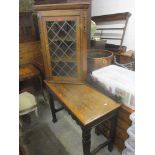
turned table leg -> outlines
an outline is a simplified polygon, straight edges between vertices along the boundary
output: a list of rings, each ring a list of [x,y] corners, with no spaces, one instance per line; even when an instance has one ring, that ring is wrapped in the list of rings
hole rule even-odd
[[[50,107],[52,114],[54,124],[56,121],[57,123],[56,112],[54,101],[53,95],[50,93],[49,94],[49,101]]]
[[[91,140],[91,130],[89,129],[82,128],[82,136],[83,150],[83,155],[90,155]]]
[[[110,133],[109,137],[110,141],[108,145],[108,150],[111,152],[112,151],[115,138],[116,130],[117,118],[116,114],[111,120],[111,124]]]

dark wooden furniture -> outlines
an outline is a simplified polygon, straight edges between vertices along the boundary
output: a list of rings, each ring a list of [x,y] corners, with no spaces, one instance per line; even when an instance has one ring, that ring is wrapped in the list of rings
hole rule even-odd
[[[42,56],[39,56],[33,59],[32,64],[37,67],[41,72],[43,77],[44,77],[44,66],[43,66],[43,59]],[[44,78],[43,78],[44,79]]]
[[[117,121],[116,132],[116,137],[114,143],[120,152],[125,148],[125,144],[124,143],[125,141],[128,137],[127,130],[131,125],[131,120],[129,118],[130,114],[135,110],[133,110],[129,108],[124,105],[122,105],[119,110],[118,113]],[[108,137],[110,132],[110,123],[111,122],[107,121],[101,124],[96,127],[95,131],[99,136],[99,134],[103,134],[106,137]]]
[[[38,41],[39,39],[39,34],[38,30],[37,17],[34,13],[33,15],[33,12],[20,12],[19,15],[19,42],[22,43],[27,42],[31,42]]]
[[[28,42],[20,43],[19,46],[19,64],[22,65],[29,64],[33,62],[33,60],[39,57],[42,57],[41,49],[41,45],[40,41],[37,41],[33,42]]]
[[[40,73],[39,70],[36,69],[33,65],[29,64],[21,66],[20,65],[19,72],[19,81],[23,81],[29,79],[30,79],[36,76],[39,76]]]
[[[37,68],[30,64],[25,64],[27,65],[21,65],[19,68],[19,81],[20,83],[31,79],[37,78],[39,80],[40,84],[41,91],[43,91],[42,88],[42,79],[40,73],[40,72]],[[31,91],[31,88],[30,90],[28,86],[27,88],[24,88],[24,91],[27,90]],[[23,91],[20,87],[20,92],[21,92]]]
[[[46,79],[54,82],[73,83],[79,83],[83,82],[86,77],[87,71],[87,34],[88,28],[87,24],[88,12],[89,3],[79,3],[77,4],[73,3],[63,4],[57,4],[35,5],[33,10],[37,11],[38,19],[39,23],[40,35],[42,47],[42,51],[44,63],[45,73]]]
[[[55,106],[54,102],[53,95],[58,99],[71,115],[81,127],[82,131],[83,154],[86,155],[94,154],[100,150],[104,146],[108,145],[109,152],[110,151],[112,151],[115,134],[116,118],[117,112],[120,106],[120,105],[113,100],[97,91],[89,86],[85,84],[78,85],[72,84],[58,84],[49,82],[45,80],[45,83],[47,87],[47,89],[49,93],[50,101],[49,101],[52,113],[53,118],[53,122],[57,122],[56,113],[61,109],[56,109]],[[90,154],[91,138],[91,129],[99,124],[107,120],[111,120],[111,125],[110,134],[107,141],[104,143],[100,145],[94,150]]]
[[[33,61],[39,58],[40,61],[42,57],[41,50],[41,42],[40,44],[38,25],[37,15],[32,12],[19,12],[19,63],[20,65],[31,64],[33,63]],[[41,69],[39,68],[42,73],[44,73],[43,69],[41,67]]]
[[[42,60],[41,46],[40,41],[36,41],[34,42],[24,42],[19,44],[19,62],[20,68],[19,70],[20,74],[20,78],[19,78],[21,82],[20,83],[20,90],[21,92],[22,87],[26,89],[22,90],[23,91],[35,92],[34,86],[37,86],[36,80],[38,79],[40,84],[43,82],[41,81],[44,77],[44,69],[43,65]],[[32,80],[21,80],[21,77],[23,77],[23,74],[29,79],[31,73],[37,78],[31,78]],[[33,80],[34,81],[34,83],[32,84]],[[41,85],[41,89],[42,91],[42,87]],[[33,85],[33,87],[31,86],[30,85]],[[38,65],[39,64],[41,65]],[[34,80],[35,79],[35,81]]]

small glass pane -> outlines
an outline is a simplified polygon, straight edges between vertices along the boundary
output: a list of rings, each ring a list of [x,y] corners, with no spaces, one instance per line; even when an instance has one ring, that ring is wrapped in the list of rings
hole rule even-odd
[[[77,76],[77,71],[76,52],[76,22],[74,21],[47,21],[46,24],[48,35],[48,44],[50,52],[52,69],[52,76]]]

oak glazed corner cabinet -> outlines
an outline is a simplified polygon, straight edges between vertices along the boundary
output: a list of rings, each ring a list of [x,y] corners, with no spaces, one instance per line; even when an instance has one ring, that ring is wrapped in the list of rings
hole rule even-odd
[[[89,3],[77,3],[79,4],[72,3],[67,4],[58,4],[36,5],[34,6],[34,10],[37,12],[39,27],[41,41],[45,72],[45,76],[48,81],[62,83],[83,83],[86,77],[87,73],[87,51],[88,23],[87,19],[88,17],[88,11]]]

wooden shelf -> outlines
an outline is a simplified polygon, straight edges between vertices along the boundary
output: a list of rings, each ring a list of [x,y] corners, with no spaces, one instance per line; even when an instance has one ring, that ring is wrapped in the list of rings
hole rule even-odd
[[[107,22],[122,21],[123,19],[124,23],[122,28],[122,26],[120,27],[112,27],[115,25],[112,25],[109,23],[111,26],[106,28],[102,27],[103,28],[97,28],[97,30],[101,32],[97,34],[96,32],[96,36],[97,36],[102,40],[119,40],[120,47],[122,47],[123,42],[126,29],[129,17],[131,16],[131,13],[127,12],[125,12],[123,13],[110,14],[98,16],[94,16],[91,18],[95,23],[96,21],[97,26],[99,25],[100,27],[104,25],[106,21]],[[108,34],[112,37],[105,37],[104,31],[108,31],[107,30],[115,31],[113,33],[111,32],[106,33]],[[117,34],[116,31],[121,30],[121,34],[120,31],[118,34],[122,35],[118,38],[113,34]],[[114,41],[114,45],[116,44]]]
[[[96,22],[110,21],[121,20],[125,20],[125,19],[130,17],[131,15],[131,13],[127,12],[123,12],[125,13],[120,13],[112,14],[97,16],[93,16],[92,19],[93,20]]]
[[[110,38],[106,37],[108,38],[105,37],[100,39],[104,39],[115,40],[122,40],[122,38]]]
[[[98,28],[95,30],[124,30],[124,28]]]

